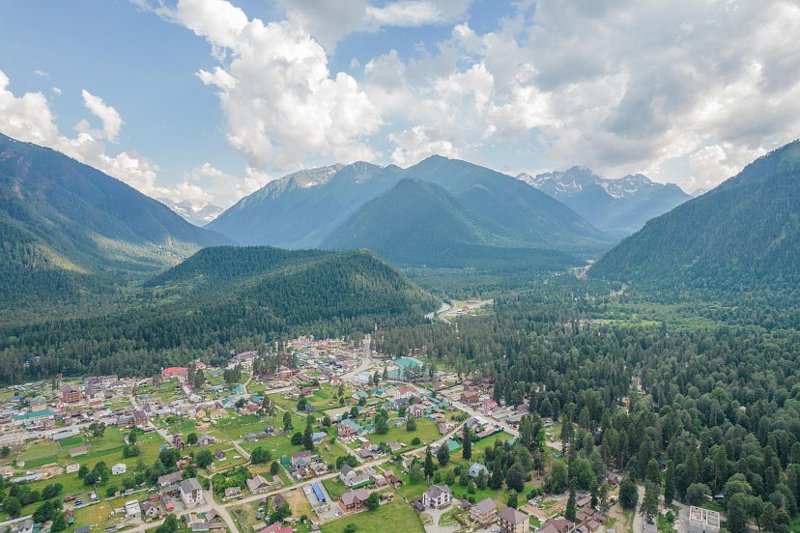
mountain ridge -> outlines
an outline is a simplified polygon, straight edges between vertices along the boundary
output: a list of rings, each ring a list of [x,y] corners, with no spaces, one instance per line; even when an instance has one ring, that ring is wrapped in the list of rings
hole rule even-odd
[[[198,206],[187,200],[177,201],[164,197],[156,197],[155,199],[168,207],[174,212],[187,221],[198,227],[202,227],[212,221],[224,211],[224,209],[211,203],[203,203]]]
[[[243,244],[280,246],[294,249],[332,245],[325,241],[368,202],[384,194],[405,178],[432,183],[442,188],[473,214],[502,228],[498,233],[514,233],[516,241],[525,246],[572,249],[588,248],[594,250],[606,249],[609,245],[603,234],[562,203],[522,183],[510,176],[468,162],[436,156],[431,156],[406,169],[392,165],[381,167],[362,162],[344,166],[336,165],[289,175],[269,184],[249,197],[245,198],[207,226]]]
[[[654,182],[642,174],[634,174],[615,179],[608,179],[597,175],[587,167],[574,166],[564,171],[556,171],[532,176],[528,174],[519,174],[517,178],[566,204],[600,229],[621,236],[628,235],[641,228],[647,220],[668,211],[691,197],[675,184],[669,183],[663,184]]]
[[[7,303],[26,301],[16,296],[49,298],[76,295],[99,278],[113,278],[120,273],[143,273],[174,264],[203,246],[231,243],[227,237],[191,225],[164,205],[152,199],[121,181],[52,149],[15,140],[0,133],[0,233],[3,237],[0,272],[8,282],[0,284],[0,291]]]
[[[624,240],[599,260],[589,271],[590,276],[637,283],[644,286],[665,287],[674,286],[699,287],[713,286],[717,288],[794,285],[800,281],[800,272],[796,267],[800,259],[800,141],[794,141],[750,163],[739,173],[703,195],[693,199],[650,221],[638,232]]]

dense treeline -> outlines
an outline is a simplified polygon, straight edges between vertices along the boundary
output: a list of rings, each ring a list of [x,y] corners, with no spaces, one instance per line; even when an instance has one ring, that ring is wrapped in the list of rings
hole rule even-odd
[[[800,357],[800,332],[794,329],[767,328],[741,320],[742,325],[699,328],[644,327],[582,321],[608,302],[602,299],[550,297],[539,294],[498,298],[493,316],[463,319],[458,328],[445,324],[400,329],[378,336],[379,348],[398,354],[419,348],[463,374],[494,378],[496,398],[517,406],[529,397],[529,410],[539,415],[561,420],[564,445],[570,468],[575,461],[587,461],[599,475],[607,468],[624,469],[628,477],[672,499],[698,504],[714,496],[726,507],[730,531],[743,531],[748,519],[769,531],[788,531],[789,517],[796,515],[800,498]],[[658,500],[647,494],[643,506]],[[551,481],[563,489],[567,480]]]
[[[436,308],[437,302],[388,265],[369,253],[326,253],[280,252],[295,256],[295,261],[283,261],[280,268],[272,264],[261,265],[261,275],[241,275],[242,271],[258,271],[258,266],[241,266],[224,276],[226,261],[221,261],[218,272],[204,272],[207,255],[232,254],[242,262],[263,260],[264,256],[251,249],[225,248],[221,250],[205,250],[197,253],[198,267],[193,267],[190,260],[177,273],[167,274],[155,282],[151,292],[124,312],[107,316],[53,321],[4,329],[0,338],[0,380],[5,383],[48,376],[60,372],[71,376],[94,372],[127,375],[150,375],[166,364],[184,363],[197,356],[208,357],[228,353],[233,349],[259,346],[271,341],[308,333],[326,337],[369,332],[377,325],[387,327],[421,321],[423,314]]]

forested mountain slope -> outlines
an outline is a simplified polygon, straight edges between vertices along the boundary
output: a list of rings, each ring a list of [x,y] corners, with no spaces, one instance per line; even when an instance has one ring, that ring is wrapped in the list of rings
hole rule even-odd
[[[393,165],[384,168],[361,162],[346,166],[338,165],[302,171],[269,183],[265,187],[240,201],[206,227],[223,233],[240,243],[297,248],[339,245],[345,232],[344,226],[360,235],[366,234],[368,229],[356,227],[358,222],[373,218],[375,214],[358,213],[368,202],[388,194],[397,198],[398,192],[392,189],[404,178],[438,185],[457,202],[446,209],[458,219],[481,218],[481,225],[492,225],[492,245],[534,247],[594,254],[610,247],[610,242],[603,234],[565,205],[545,194],[509,176],[463,161],[433,156],[405,170]],[[395,224],[396,220],[386,217],[381,224],[386,227]],[[465,211],[456,215],[453,210]]]
[[[20,142],[0,134],[0,299],[10,306],[30,304],[30,300],[69,297],[98,283],[97,277],[119,272],[145,272],[175,264],[201,247],[230,242],[227,238],[191,225],[164,205],[142,194],[120,181],[55,151],[32,144]]]
[[[370,332],[374,327],[421,321],[424,314],[437,309],[439,302],[373,254],[366,252],[285,251],[272,248],[217,247],[203,249],[180,265],[154,278],[130,306],[110,316],[51,321],[0,330],[0,382],[12,382],[63,373],[69,375],[90,373],[149,374],[168,364],[186,362],[193,357],[227,356],[233,346],[255,346],[291,335],[310,334],[330,336]]]
[[[590,271],[590,276],[632,282],[641,286],[674,287],[713,287],[741,290],[747,290],[760,286],[796,286],[800,281],[800,199],[800,141],[795,141],[753,162],[738,174],[715,189],[676,208],[668,213],[649,222],[642,230],[628,238],[605,255]]]
[[[369,248],[391,261],[401,265],[423,265],[439,267],[497,267],[501,263],[526,262],[529,266],[536,261],[553,268],[565,268],[580,261],[561,252],[527,249],[518,249],[526,244],[513,231],[474,212],[441,187],[431,182],[403,179],[394,188],[368,203],[333,232],[323,243],[325,248],[336,249]]]

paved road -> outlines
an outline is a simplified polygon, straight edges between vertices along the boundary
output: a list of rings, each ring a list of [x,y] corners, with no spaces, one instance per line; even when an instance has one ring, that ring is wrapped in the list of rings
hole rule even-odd
[[[636,509],[634,513],[633,522],[633,533],[640,533],[643,531],[644,523],[644,519],[640,512],[641,505],[644,499],[644,485],[637,485],[638,499],[638,504]]]
[[[495,418],[489,415],[487,415],[478,412],[471,407],[457,400],[451,399],[451,404],[455,407],[465,412],[473,417],[479,417],[497,425],[510,434],[519,437],[519,431],[506,423]]]
[[[239,440],[233,440],[231,441],[235,449],[244,457],[249,460],[251,454],[243,448],[241,447],[240,442]]]
[[[675,525],[678,533],[689,533],[689,506],[673,500],[672,504],[678,507],[679,511]]]
[[[363,358],[361,364],[356,368],[338,377],[343,380],[349,380],[361,373],[371,368],[375,364],[371,358],[371,338],[368,334],[364,340]]]

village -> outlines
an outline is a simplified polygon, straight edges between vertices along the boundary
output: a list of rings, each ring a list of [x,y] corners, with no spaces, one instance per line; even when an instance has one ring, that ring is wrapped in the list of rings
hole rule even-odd
[[[301,337],[282,346],[280,357],[249,352],[235,354],[226,368],[214,368],[201,361],[163,369],[156,377],[88,376],[82,380],[56,379],[12,387],[0,392],[0,473],[10,491],[2,510],[0,527],[13,533],[148,531],[233,531],[261,533],[378,531],[387,527],[392,531],[523,533],[534,530],[548,533],[633,531],[635,518],[622,512],[617,502],[621,474],[609,471],[603,484],[609,489],[600,502],[582,490],[578,495],[575,518],[567,521],[568,494],[546,494],[543,488],[552,460],[562,456],[558,424],[543,418],[543,464],[524,475],[516,489],[492,483],[495,476],[484,463],[504,450],[516,450],[528,403],[509,408],[493,398],[491,381],[463,379],[445,369],[433,369],[423,353],[394,358],[372,352],[370,336],[358,342]],[[685,531],[719,531],[719,514],[692,508]]]

